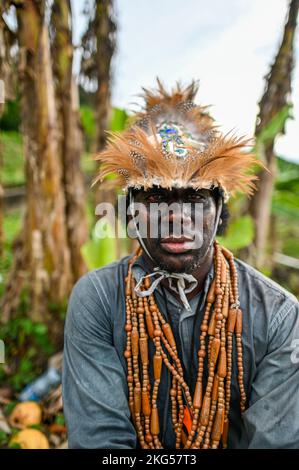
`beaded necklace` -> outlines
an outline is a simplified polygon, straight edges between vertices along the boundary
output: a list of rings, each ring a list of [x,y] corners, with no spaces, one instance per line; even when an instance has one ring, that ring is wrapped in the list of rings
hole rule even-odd
[[[242,334],[242,312],[239,306],[237,271],[232,253],[214,241],[214,278],[208,291],[203,319],[200,329],[200,347],[198,353],[198,370],[193,398],[183,376],[183,371],[171,326],[164,318],[157,305],[153,293],[147,297],[137,297],[134,289],[136,284],[132,272],[132,265],[142,252],[140,247],[130,261],[126,280],[126,325],[127,343],[124,355],[127,361],[128,371],[127,377],[129,396],[129,407],[141,448],[163,448],[159,435],[160,431],[157,399],[163,364],[170,371],[172,378],[170,393],[173,426],[176,437],[175,449],[219,448],[221,442],[223,449],[227,446],[231,392],[233,335],[236,339],[238,372],[238,382],[240,393],[240,408],[242,413],[245,409],[246,399],[243,378]],[[152,388],[149,379],[149,361],[148,344],[149,340],[153,342],[155,349],[153,360],[154,382]],[[206,388],[203,390],[204,359],[207,355],[208,375]],[[146,277],[143,287],[148,290],[151,281]],[[183,423],[189,421],[189,432],[185,433]],[[184,397],[187,403],[184,407]]]

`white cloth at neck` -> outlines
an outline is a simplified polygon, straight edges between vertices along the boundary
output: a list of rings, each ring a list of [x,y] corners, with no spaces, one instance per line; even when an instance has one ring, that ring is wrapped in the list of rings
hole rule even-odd
[[[162,280],[168,278],[170,288],[174,291],[179,294],[181,300],[185,308],[189,311],[191,311],[191,308],[187,298],[186,294],[194,290],[197,286],[198,282],[193,275],[184,273],[171,273],[156,266],[153,273],[142,276],[138,282],[134,289],[138,297],[143,297],[151,295]],[[150,278],[159,274],[159,278],[155,279],[147,290],[141,290],[142,283],[146,278]],[[172,284],[173,279],[177,280],[177,287]],[[191,284],[187,289],[185,281]]]

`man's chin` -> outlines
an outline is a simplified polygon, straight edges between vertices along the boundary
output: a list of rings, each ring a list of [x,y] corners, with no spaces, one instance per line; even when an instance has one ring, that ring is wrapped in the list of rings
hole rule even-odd
[[[173,272],[190,272],[189,270],[196,262],[198,255],[198,253],[196,257],[191,250],[181,253],[170,253],[166,251],[161,248],[155,257],[157,262],[160,267],[168,271]]]

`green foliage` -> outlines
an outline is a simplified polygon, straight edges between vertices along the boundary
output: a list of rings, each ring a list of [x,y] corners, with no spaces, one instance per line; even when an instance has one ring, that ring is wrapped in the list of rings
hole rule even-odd
[[[90,151],[92,142],[95,137],[96,130],[96,126],[95,122],[94,113],[91,107],[87,105],[84,105],[80,107],[80,116],[83,129],[85,138],[86,148],[89,152]]]
[[[277,136],[283,131],[285,124],[288,119],[293,118],[291,113],[292,109],[292,105],[287,105],[282,108],[280,112],[275,115],[264,129],[259,133],[257,140],[257,145],[261,144],[265,144],[270,141],[274,140],[276,136]]]
[[[3,163],[4,163],[2,179],[4,186],[12,186],[24,184],[25,180],[24,173],[24,161],[23,154],[22,137],[20,133],[15,131],[8,131],[4,132],[1,132],[0,139],[1,150],[3,154]]]
[[[65,419],[63,413],[58,413],[55,417],[55,421],[54,419],[55,424],[57,424],[63,426],[65,425]]]
[[[81,249],[82,255],[86,263],[89,270],[95,269],[101,267],[114,261],[117,259],[117,239],[113,236],[113,232],[111,227],[106,223],[104,219],[101,219],[97,224],[97,233],[103,237],[99,238],[96,233],[96,230],[93,231],[92,238],[83,245]],[[105,231],[106,236],[103,235]]]
[[[12,385],[15,390],[21,390],[25,385],[33,380],[36,376],[40,374],[44,366],[45,360],[55,351],[48,337],[48,329],[46,325],[42,323],[34,322],[28,318],[17,318],[12,319],[0,328],[0,337],[4,340],[5,344],[6,364],[10,364],[8,368],[1,364],[0,369],[6,375],[5,379]]]
[[[230,223],[227,230],[225,236],[221,237],[217,237],[220,243],[226,247],[231,250],[239,250],[248,246],[252,243],[254,234],[254,226],[252,218],[248,215],[240,217]]]
[[[8,444],[9,439],[9,435],[7,434],[2,430],[0,430],[0,447],[3,447]]]
[[[10,100],[6,101],[4,111],[0,119],[0,129],[4,131],[18,131],[20,127],[21,121],[21,111],[20,102],[19,98],[14,100]]]
[[[111,119],[109,125],[109,130],[116,132],[118,131],[122,131],[125,127],[128,119],[128,115],[126,111],[122,109],[118,108],[113,108],[112,113]]]

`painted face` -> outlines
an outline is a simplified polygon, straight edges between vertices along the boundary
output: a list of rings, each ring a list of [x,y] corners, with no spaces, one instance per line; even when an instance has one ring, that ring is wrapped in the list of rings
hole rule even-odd
[[[206,189],[196,190],[189,188],[175,188],[171,190],[155,187],[146,191],[140,190],[135,194],[134,199],[137,203],[142,203],[141,209],[138,216],[139,222],[147,227],[147,235],[142,237],[145,245],[155,262],[163,269],[173,272],[185,272],[190,273],[194,271],[203,263],[214,232],[216,212],[216,203],[212,191]],[[153,208],[160,204],[164,209],[153,215]],[[181,225],[181,234],[176,230]],[[171,207],[179,209],[170,212]],[[164,230],[168,227],[168,232]]]

